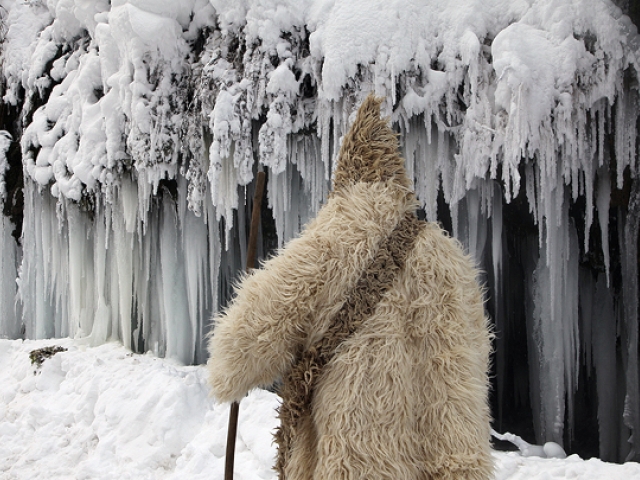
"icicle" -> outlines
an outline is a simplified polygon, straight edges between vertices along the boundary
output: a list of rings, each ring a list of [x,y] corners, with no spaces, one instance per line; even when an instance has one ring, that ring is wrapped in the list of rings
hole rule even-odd
[[[149,223],[148,218],[151,208],[152,196],[157,194],[157,181],[160,179],[154,179],[147,174],[151,173],[146,169],[138,168],[137,179],[137,186],[131,182],[125,181],[122,186],[122,205],[127,233],[132,233],[138,231],[139,234],[143,235]]]
[[[219,292],[219,288],[221,252],[222,248],[219,233],[219,225],[216,219],[217,215],[214,207],[210,202],[207,206],[206,224],[208,229],[208,260],[210,284],[210,291],[212,306],[213,310],[217,310],[220,301]]]
[[[611,180],[607,169],[602,167],[597,170],[597,179],[596,204],[601,235],[602,251],[604,258],[607,286],[610,286],[610,261],[609,238],[609,214],[611,190]]]
[[[164,330],[166,334],[166,356],[177,359],[186,364],[192,363],[194,359],[195,340],[194,336],[196,331],[195,318],[190,317],[189,310],[187,275],[185,269],[184,252],[179,240],[177,215],[175,203],[165,193],[163,197],[162,210],[159,228],[160,267],[159,271],[162,287],[160,301],[162,306]],[[196,241],[198,240],[197,232],[192,232]],[[197,291],[192,299],[197,303]]]
[[[6,172],[9,168],[9,164],[6,157],[6,154],[10,147],[13,141],[11,134],[5,130],[0,130],[0,206],[2,206],[6,199],[6,191],[5,176]]]
[[[540,384],[539,392],[532,391],[532,395],[540,395],[539,401],[531,402],[540,407],[541,426],[538,435],[540,441],[549,439],[562,444],[566,404],[570,430],[573,424],[573,395],[577,386],[579,358],[578,337],[578,259],[579,249],[576,232],[568,217],[568,196],[561,186],[557,192],[554,188],[545,195],[546,229],[546,242],[542,243],[541,257],[534,276],[534,294],[533,331],[539,364],[531,365],[531,375],[537,377]],[[559,208],[561,213],[556,217]]]
[[[209,172],[209,180],[211,184],[211,199],[219,215],[218,220],[224,216],[227,232],[227,246],[230,242],[229,233],[233,226],[233,209],[238,210],[238,174],[231,160],[233,156],[233,142],[229,157],[222,157],[216,153],[217,146],[216,142],[212,142],[210,154],[211,158],[211,166]]]
[[[325,180],[329,181],[331,179],[332,167],[332,161],[330,148],[331,126],[331,103],[327,101],[319,101],[317,106],[319,131],[318,132],[321,142],[321,157],[325,168],[324,175]]]
[[[284,172],[275,176],[270,173],[270,180],[267,186],[267,195],[269,206],[272,210],[276,226],[276,230],[280,247],[299,234],[300,229],[314,216],[315,208],[302,187],[302,180],[297,170],[293,164],[289,164]]]
[[[491,213],[491,218],[492,234],[491,238],[492,252],[492,261],[494,281],[496,290],[499,292],[501,291],[502,272],[502,230],[503,226],[501,190],[499,185],[495,184],[494,188],[496,198],[493,202],[493,207]]]
[[[283,236],[283,240],[287,242],[299,234],[300,229],[305,222],[305,213],[308,207],[302,203],[306,200],[300,188],[300,179],[295,167],[292,165],[287,168],[287,175],[286,180],[289,184],[288,205],[287,213],[288,221],[284,222],[286,227]]]
[[[94,304],[95,299],[94,270],[92,232],[92,226],[87,215],[80,211],[77,205],[67,205],[68,245],[63,246],[68,249],[68,298],[62,299],[69,302],[68,319],[65,320],[69,323],[69,336],[74,337],[86,337],[92,332],[94,318],[93,317],[96,308]]]
[[[426,124],[417,120],[411,120],[412,126],[409,135],[416,137],[412,142],[415,146],[415,158],[414,162],[415,166],[415,184],[416,194],[422,205],[426,213],[426,217],[428,221],[437,221],[437,203],[438,191],[440,186],[439,169],[437,165],[438,157],[438,146],[435,140],[435,136],[431,138],[431,131],[434,127],[430,123]]]
[[[532,383],[532,405],[539,410],[538,414],[541,422],[535,422],[534,426],[539,428],[536,436],[539,441],[550,439],[562,444],[565,407],[565,394],[564,369],[560,369],[558,365],[551,362],[555,359],[562,358],[562,332],[560,322],[555,322],[550,295],[552,280],[551,272],[544,259],[544,249],[534,275],[534,289],[533,336],[537,354],[530,361],[530,375],[538,381]],[[539,389],[535,388],[535,383],[539,383]]]
[[[618,189],[622,189],[624,184],[624,171],[628,166],[633,174],[636,170],[636,123],[638,119],[638,95],[632,90],[619,89],[616,105],[615,132],[615,144],[617,183]]]
[[[418,153],[417,139],[419,138],[418,133],[413,131],[411,124],[405,116],[401,116],[399,119],[401,133],[401,137],[405,140],[400,145],[402,155],[405,160],[405,167],[407,175],[411,183],[412,188],[415,190],[415,182],[416,178],[415,173],[416,158]]]
[[[132,334],[133,300],[132,296],[133,286],[133,249],[134,239],[133,235],[129,230],[130,226],[127,222],[127,214],[130,210],[127,198],[127,191],[126,186],[118,198],[120,205],[112,210],[112,219],[114,256],[113,261],[114,271],[111,277],[112,284],[117,290],[112,293],[112,298],[117,297],[118,319],[118,331],[113,333],[121,340],[126,348],[132,349]]]
[[[184,259],[185,278],[191,337],[187,342],[194,347],[194,358],[187,360],[191,362],[198,361],[198,357],[202,358],[201,341],[204,337],[204,326],[208,321],[212,308],[210,291],[208,287],[210,281],[207,266],[208,256],[207,225],[192,212],[187,210],[186,201],[187,186],[185,182],[181,182],[179,186],[177,208],[181,237],[180,249],[183,253]]]
[[[585,253],[589,252],[590,232],[593,223],[594,203],[594,184],[595,180],[592,162],[590,162],[588,168],[584,168],[585,197],[586,202],[585,209],[584,245],[583,246]]]
[[[93,235],[94,269],[94,277],[93,281],[96,300],[95,313],[93,317],[93,323],[90,335],[90,341],[91,345],[99,345],[105,343],[111,333],[111,319],[112,315],[111,306],[109,302],[107,258],[107,239],[106,214],[104,206],[98,201],[95,207],[95,218]]]
[[[154,208],[149,212],[147,229],[144,235],[139,235],[133,258],[134,266],[133,290],[136,301],[136,311],[132,314],[136,328],[133,334],[133,341],[137,349],[150,350],[161,356],[166,355],[167,347],[167,319],[164,309],[165,296],[163,290],[163,267],[160,242],[162,224],[161,219],[162,212]],[[138,344],[141,339],[145,343],[142,345]],[[163,195],[167,195],[166,190]]]
[[[16,339],[20,337],[21,333],[20,317],[16,311],[16,302],[17,288],[16,279],[18,276],[17,266],[18,248],[14,239],[11,234],[14,227],[7,217],[0,213],[0,272],[2,272],[0,279],[0,338]]]
[[[48,338],[68,335],[68,256],[67,231],[59,222],[56,212],[55,200],[48,194],[41,195],[37,187],[28,181],[25,186],[25,217],[23,225],[23,256],[20,276],[25,278],[20,281],[20,295],[23,305],[23,322],[26,327],[26,333],[29,338]],[[24,299],[28,299],[29,305]]]
[[[12,339],[20,338],[21,330],[16,313],[16,302],[17,286],[15,280],[18,276],[17,267],[17,261],[18,247],[11,234],[13,226],[10,220],[0,212],[0,338],[5,337]],[[9,167],[6,155],[13,139],[8,132],[0,130],[0,210],[3,210],[6,196],[5,174]]]
[[[477,190],[473,190],[467,193],[466,200],[466,205],[467,226],[462,230],[458,229],[458,237],[467,248],[470,255],[474,258],[477,265],[480,265],[487,237],[487,220],[482,213],[480,203],[480,196]],[[463,232],[467,232],[466,236]]]
[[[288,189],[285,181],[286,173],[282,173],[278,175],[269,175],[270,180],[267,194],[269,202],[269,206],[272,210],[278,237],[278,245],[280,249],[284,244],[285,220],[285,203],[288,198]]]

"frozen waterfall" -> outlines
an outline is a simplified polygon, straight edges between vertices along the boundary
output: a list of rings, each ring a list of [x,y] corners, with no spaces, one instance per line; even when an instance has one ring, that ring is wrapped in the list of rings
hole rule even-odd
[[[450,1],[342,0],[5,0],[0,7],[0,199],[4,214],[0,219],[0,336],[16,338],[78,337],[97,345],[113,339],[136,351],[151,351],[189,363],[205,362],[210,315],[226,304],[245,259],[254,175],[260,164],[268,176],[259,254],[267,255],[295,236],[328,197],[334,157],[359,103],[371,90],[386,98],[383,109],[396,127],[425,218],[448,227],[479,264],[496,333],[492,406],[495,430],[512,430],[531,443],[557,442],[568,451],[615,461],[640,460],[639,275],[640,179],[638,149],[640,41],[634,22],[609,0],[454,0]]]

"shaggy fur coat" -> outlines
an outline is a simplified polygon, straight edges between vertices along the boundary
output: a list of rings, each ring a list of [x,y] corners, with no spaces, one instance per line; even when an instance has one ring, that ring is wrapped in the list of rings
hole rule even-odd
[[[487,377],[491,338],[475,268],[457,243],[436,224],[423,225],[402,268],[366,320],[338,348],[317,381],[308,418],[299,426],[281,476],[289,480],[383,479],[388,480],[429,479],[486,480],[492,477]],[[417,203],[398,151],[397,137],[380,116],[380,101],[371,96],[365,100],[349,133],[345,136],[337,164],[332,194],[315,219],[276,256],[242,279],[232,304],[215,318],[215,328],[209,343],[208,375],[214,396],[221,402],[238,401],[252,388],[269,386],[288,374],[301,352],[316,344],[324,335],[379,247],[408,212],[415,212]]]

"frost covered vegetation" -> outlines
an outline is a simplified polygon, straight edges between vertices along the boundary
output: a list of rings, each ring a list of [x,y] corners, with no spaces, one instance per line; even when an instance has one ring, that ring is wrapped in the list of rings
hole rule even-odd
[[[268,172],[268,208],[263,217],[263,252],[288,241],[318,209],[329,190],[333,159],[354,110],[370,90],[386,98],[385,109],[400,134],[403,151],[427,220],[440,220],[479,261],[488,287],[487,305],[497,330],[493,411],[497,430],[509,429],[537,443],[551,442],[608,460],[640,460],[640,409],[638,313],[638,224],[640,220],[640,183],[638,179],[638,35],[635,27],[616,5],[604,0],[462,0],[442,1],[351,0],[2,0],[1,16],[0,187],[4,215],[0,219],[0,335],[12,338],[87,337],[94,345],[118,338],[126,347],[197,363],[205,360],[203,342],[209,315],[228,299],[231,283],[244,262],[247,215],[257,167]]]

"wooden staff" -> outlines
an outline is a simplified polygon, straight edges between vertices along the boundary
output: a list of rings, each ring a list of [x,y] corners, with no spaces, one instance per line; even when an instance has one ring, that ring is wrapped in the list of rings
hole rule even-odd
[[[265,183],[265,175],[264,171],[259,171],[257,175],[256,187],[254,195],[249,239],[248,243],[247,254],[246,270],[249,271],[255,267],[257,243],[258,232],[259,228],[261,206]],[[239,402],[232,402],[230,409],[226,451],[226,459],[224,480],[233,480],[233,472],[235,453],[235,447],[237,432],[239,406]]]

